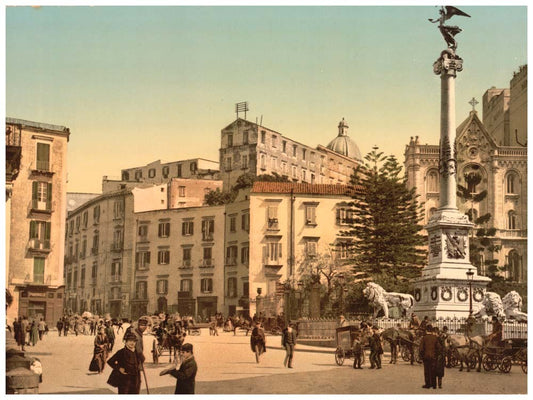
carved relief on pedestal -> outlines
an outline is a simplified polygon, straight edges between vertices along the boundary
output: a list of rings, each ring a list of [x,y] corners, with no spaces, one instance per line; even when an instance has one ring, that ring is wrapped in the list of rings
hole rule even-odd
[[[441,287],[441,299],[444,301],[450,301],[452,298],[452,288],[449,286],[443,286],[445,287]]]
[[[457,289],[457,299],[461,302],[465,302],[468,298],[468,292],[466,288],[462,287],[458,288]]]
[[[467,243],[466,236],[463,232],[455,230],[445,230],[445,249],[447,257],[451,259],[465,259],[466,255],[466,251]]]
[[[438,287],[436,286],[432,286],[431,289],[431,300],[436,301],[438,297]]]
[[[481,288],[476,288],[474,289],[473,290],[473,301],[477,302],[481,302],[483,300],[484,296],[484,290]]]
[[[441,238],[440,234],[434,234],[430,236],[429,243],[430,251],[430,255],[435,258],[440,256],[441,254]]]

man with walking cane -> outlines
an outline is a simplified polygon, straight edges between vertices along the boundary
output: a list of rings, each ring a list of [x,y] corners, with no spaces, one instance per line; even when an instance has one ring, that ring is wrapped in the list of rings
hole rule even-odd
[[[149,389],[147,383],[146,376],[144,368],[144,360],[145,362],[143,343],[143,336],[144,332],[147,328],[148,324],[148,319],[140,317],[138,321],[136,329],[131,330],[137,338],[135,349],[139,362],[139,369],[142,373],[145,381],[147,390],[147,394],[149,394]],[[137,389],[138,389],[137,393],[140,393],[141,380],[139,379],[137,383]]]

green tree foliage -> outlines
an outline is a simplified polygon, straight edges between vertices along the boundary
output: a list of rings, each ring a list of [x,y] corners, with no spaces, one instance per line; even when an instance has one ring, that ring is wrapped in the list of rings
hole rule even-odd
[[[426,261],[427,239],[421,233],[422,208],[417,199],[415,188],[408,190],[406,179],[400,176],[402,168],[394,156],[386,156],[375,148],[365,156],[366,162],[355,170],[351,180],[355,190],[349,205],[353,212],[353,219],[349,230],[341,232],[340,236],[353,238],[351,250],[354,256],[354,272],[365,272],[377,282],[388,280],[387,290],[393,289],[402,282],[420,275],[420,269]]]
[[[475,205],[483,201],[487,195],[487,191],[484,190],[478,193],[476,189],[482,180],[482,175],[475,171],[470,171],[464,174],[466,186],[457,185],[457,196],[467,203],[469,207],[466,213],[470,221],[476,225],[469,242],[470,258],[470,262],[480,270],[483,254],[489,254],[493,255],[501,250],[501,245],[494,245],[494,237],[496,233],[496,228],[488,226],[492,218],[490,213],[475,217]],[[502,268],[498,266],[498,260],[493,258],[486,258],[484,262],[487,270],[487,275],[492,278],[496,277]]]

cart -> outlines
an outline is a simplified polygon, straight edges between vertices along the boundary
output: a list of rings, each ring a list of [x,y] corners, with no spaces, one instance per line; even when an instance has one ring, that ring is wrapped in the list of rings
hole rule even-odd
[[[519,365],[524,373],[527,373],[527,339],[511,339],[513,338],[502,341],[502,346],[488,346],[484,348],[484,354],[482,360],[482,364],[485,371],[491,371],[497,368],[502,372],[509,373],[513,364]]]
[[[338,366],[343,365],[345,359],[348,358],[349,359],[354,356],[352,348],[353,343],[356,336],[360,331],[358,327],[352,325],[348,326],[340,327],[336,328],[336,341],[335,360]],[[363,349],[362,354],[362,364],[364,364],[365,358],[365,353]]]

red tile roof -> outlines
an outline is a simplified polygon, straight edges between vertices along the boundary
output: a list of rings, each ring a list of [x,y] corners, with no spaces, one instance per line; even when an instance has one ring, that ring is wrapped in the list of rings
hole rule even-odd
[[[253,183],[252,193],[271,193],[290,194],[292,189],[294,194],[308,194],[331,195],[341,195],[350,196],[354,189],[353,186],[338,184],[318,184],[302,183],[280,182],[266,182],[258,181]]]

